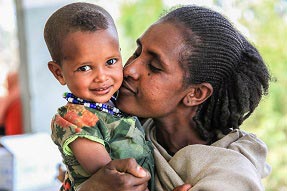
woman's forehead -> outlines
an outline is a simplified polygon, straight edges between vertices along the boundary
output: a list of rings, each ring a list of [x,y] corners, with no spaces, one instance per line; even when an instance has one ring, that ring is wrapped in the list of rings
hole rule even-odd
[[[157,52],[163,56],[173,56],[177,55],[178,56],[180,52],[181,52],[184,45],[183,37],[181,31],[178,27],[171,23],[167,22],[159,22],[154,24],[149,28],[147,30],[138,40],[143,49],[151,49],[156,52]]]
[[[181,41],[183,38],[181,32],[181,28],[179,28],[174,24],[170,22],[157,22],[149,27],[143,35],[142,38],[149,38],[152,40],[156,40],[161,42],[166,41],[173,42],[173,43]]]

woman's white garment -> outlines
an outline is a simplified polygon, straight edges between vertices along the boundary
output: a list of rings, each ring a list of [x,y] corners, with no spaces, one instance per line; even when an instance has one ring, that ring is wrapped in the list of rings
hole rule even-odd
[[[185,183],[190,183],[193,187],[188,191],[260,191],[264,190],[261,179],[267,176],[271,170],[270,166],[266,162],[267,146],[252,134],[248,134],[240,130],[235,130],[230,133],[211,145],[190,145],[183,148],[177,152],[174,156],[170,156],[162,146],[157,141],[155,135],[155,128],[152,120],[150,118],[144,125],[146,132],[147,139],[153,142],[154,150],[154,155],[156,171],[155,183],[157,191],[171,191],[176,187]]]

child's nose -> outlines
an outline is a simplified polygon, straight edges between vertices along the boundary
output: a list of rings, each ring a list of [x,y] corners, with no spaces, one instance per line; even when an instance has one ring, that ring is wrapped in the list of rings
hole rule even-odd
[[[95,70],[95,74],[94,79],[95,82],[103,82],[107,80],[107,75],[108,77],[107,73],[108,72],[104,70],[106,69],[101,68],[97,68],[97,70]]]

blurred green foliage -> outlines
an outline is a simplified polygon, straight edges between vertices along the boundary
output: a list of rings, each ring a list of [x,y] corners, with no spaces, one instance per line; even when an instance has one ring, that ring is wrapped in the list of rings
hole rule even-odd
[[[271,175],[264,179],[264,184],[267,191],[287,191],[287,99],[287,31],[287,4],[286,0],[273,0],[245,1],[235,0],[233,5],[240,9],[242,13],[239,22],[246,27],[251,35],[250,39],[258,49],[269,68],[273,79],[270,85],[269,94],[265,96],[254,113],[242,126],[241,128],[249,132],[254,133],[267,144],[269,151],[267,160],[272,167],[272,171]],[[121,43],[123,51],[123,57],[125,61],[132,54],[136,46],[135,40],[154,22],[158,19],[160,14],[168,7],[165,7],[161,0],[138,0],[127,3],[123,3],[121,6],[120,26],[124,32],[121,37]],[[220,5],[222,1],[214,0],[215,4]]]
[[[130,56],[131,56],[136,47],[136,39],[139,38],[142,33],[154,22],[158,19],[160,14],[164,8],[163,2],[160,0],[136,0],[138,1],[122,3],[120,8],[121,12],[119,23],[119,27],[121,27],[121,31],[123,31],[122,36],[120,36],[120,41],[122,49],[123,57],[124,62]]]
[[[262,0],[260,3],[246,4],[242,6],[243,10],[249,12],[253,13],[253,18],[242,18],[241,22],[247,27],[255,39],[255,43],[263,58],[269,67],[273,80],[270,85],[269,94],[265,97],[251,117],[243,124],[243,128],[258,135],[267,145],[269,150],[268,157],[268,161],[272,167],[272,174],[264,180],[266,191],[287,191],[287,125],[287,71],[287,2],[280,0]],[[238,6],[243,5],[239,3]]]

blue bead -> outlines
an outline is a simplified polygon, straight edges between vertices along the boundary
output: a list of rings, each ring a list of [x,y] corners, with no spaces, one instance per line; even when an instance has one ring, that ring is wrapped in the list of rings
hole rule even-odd
[[[101,103],[97,103],[88,101],[77,97],[71,93],[64,93],[63,97],[69,102],[76,104],[80,104],[83,105],[88,103],[89,104],[85,106],[88,107],[101,111],[120,117],[124,116],[123,115],[119,109],[109,105]],[[111,98],[112,101],[115,101],[115,98]],[[69,99],[70,98],[72,99]]]

